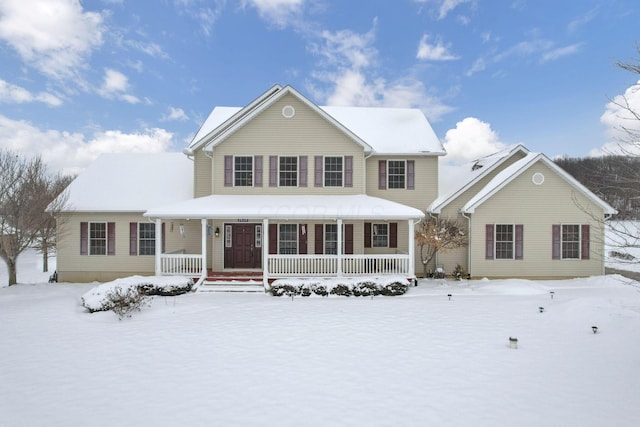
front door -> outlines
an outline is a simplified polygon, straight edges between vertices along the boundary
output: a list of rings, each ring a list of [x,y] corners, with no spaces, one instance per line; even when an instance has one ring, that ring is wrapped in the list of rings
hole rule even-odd
[[[237,224],[226,224],[224,228],[225,230],[225,255],[224,268],[248,269],[261,268],[262,252],[262,224],[240,223]]]

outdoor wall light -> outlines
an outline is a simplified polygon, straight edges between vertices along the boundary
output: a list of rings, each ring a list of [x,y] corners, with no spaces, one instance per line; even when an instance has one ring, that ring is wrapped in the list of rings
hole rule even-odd
[[[216,227],[215,232],[215,237],[219,237],[220,233],[220,231],[219,227]]]

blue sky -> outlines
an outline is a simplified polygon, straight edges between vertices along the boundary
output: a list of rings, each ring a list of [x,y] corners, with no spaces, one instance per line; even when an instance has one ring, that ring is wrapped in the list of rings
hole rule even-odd
[[[0,8],[0,147],[41,155],[55,170],[78,171],[103,151],[181,151],[214,106],[243,106],[275,83],[292,85],[319,105],[399,106],[421,108],[450,153],[450,161],[463,161],[518,142],[549,155],[583,156],[596,153],[613,139],[619,116],[609,100],[625,93],[640,104],[637,77],[616,67],[615,61],[637,62],[640,18],[636,0],[373,0],[361,1],[319,0],[172,0],[144,1],[2,0]]]

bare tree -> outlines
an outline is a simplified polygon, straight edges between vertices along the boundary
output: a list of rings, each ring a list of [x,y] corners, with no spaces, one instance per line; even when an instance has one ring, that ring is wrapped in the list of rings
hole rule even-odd
[[[435,217],[428,215],[418,224],[415,235],[418,244],[420,248],[420,254],[425,276],[427,276],[428,265],[435,257],[438,252],[444,252],[458,248],[467,247],[468,241],[464,226],[459,220],[446,218]]]
[[[34,242],[50,219],[45,210],[47,206],[53,199],[50,192],[45,191],[48,187],[47,182],[51,180],[46,171],[46,167],[40,158],[24,159],[14,153],[7,151],[0,151],[0,257],[6,264],[9,272],[8,285],[17,284],[17,257]]]

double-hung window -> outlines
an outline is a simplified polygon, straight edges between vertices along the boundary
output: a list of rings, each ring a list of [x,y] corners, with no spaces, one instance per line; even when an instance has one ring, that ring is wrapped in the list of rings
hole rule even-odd
[[[513,259],[514,255],[514,226],[510,224],[496,224],[495,237],[495,259]]]
[[[283,187],[292,186],[294,187],[298,185],[298,156],[280,156],[279,159],[279,186]]]
[[[373,223],[372,226],[372,247],[389,247],[389,233],[388,224],[384,223]]]
[[[324,187],[341,187],[343,184],[343,156],[335,157],[326,156],[324,159]]]
[[[234,186],[253,186],[253,156],[236,156],[234,159]]]
[[[576,224],[562,224],[562,232],[561,236],[562,240],[562,259],[580,259],[580,225]]]
[[[90,222],[89,225],[89,255],[106,255],[107,249],[107,222]]]
[[[297,224],[279,224],[278,246],[278,250],[279,254],[298,254],[298,231]]]
[[[388,160],[388,171],[387,175],[388,181],[388,189],[404,189],[406,181],[406,162],[403,160]]]
[[[324,254],[337,255],[337,250],[338,232],[337,224],[324,224]]]
[[[139,255],[155,255],[155,224],[153,223],[143,222],[138,224],[138,234],[139,238],[138,242],[139,250]]]

